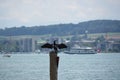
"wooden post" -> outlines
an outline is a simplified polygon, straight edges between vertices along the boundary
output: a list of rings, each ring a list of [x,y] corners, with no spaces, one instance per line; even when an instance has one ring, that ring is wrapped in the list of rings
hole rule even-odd
[[[58,70],[57,72],[59,63],[59,57],[57,55],[58,49],[67,48],[67,46],[66,45],[62,43],[60,44],[56,44],[56,40],[54,40],[53,44],[51,44],[47,43],[41,46],[41,48],[47,48],[54,49],[54,51],[52,51],[49,53],[50,59],[50,80],[57,80],[57,74]]]
[[[58,67],[57,63],[58,64],[57,60],[58,62],[57,57],[57,53],[55,51],[51,51],[49,55],[50,57],[50,80],[57,80],[57,74],[58,70],[57,72],[58,68],[56,67]]]

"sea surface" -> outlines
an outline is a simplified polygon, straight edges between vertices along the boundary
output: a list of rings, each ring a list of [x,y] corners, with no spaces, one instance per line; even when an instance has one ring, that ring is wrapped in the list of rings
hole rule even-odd
[[[60,60],[58,70],[58,80],[120,80],[120,53],[104,53],[94,54],[90,54],[82,55],[84,54],[78,55],[76,54],[72,55],[66,54],[60,53],[62,54],[58,54],[60,58]],[[11,54],[11,57],[3,57],[3,54],[0,54],[0,80],[50,80],[49,77],[49,54]]]

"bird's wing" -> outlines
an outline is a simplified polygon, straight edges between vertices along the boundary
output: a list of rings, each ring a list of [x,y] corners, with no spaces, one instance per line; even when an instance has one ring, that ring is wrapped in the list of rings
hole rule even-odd
[[[68,47],[64,44],[62,43],[57,45],[59,49],[66,48]]]
[[[52,44],[47,43],[43,45],[42,44],[41,48],[53,48]]]

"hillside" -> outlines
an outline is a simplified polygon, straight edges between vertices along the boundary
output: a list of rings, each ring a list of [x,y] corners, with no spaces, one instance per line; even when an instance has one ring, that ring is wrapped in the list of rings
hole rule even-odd
[[[77,34],[83,34],[87,29],[88,33],[100,33],[115,32],[120,32],[120,20],[93,20],[95,21],[80,22],[82,23],[75,24],[69,23],[71,24],[65,24],[51,25],[45,26],[41,26],[25,27],[27,26],[16,27],[1,29],[0,30],[0,36],[11,36],[26,35],[45,35],[49,34],[61,36],[64,35],[68,35],[68,34],[72,35]]]

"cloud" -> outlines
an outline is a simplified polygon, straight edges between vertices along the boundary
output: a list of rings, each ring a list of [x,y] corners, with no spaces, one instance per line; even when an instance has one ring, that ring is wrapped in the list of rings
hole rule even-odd
[[[11,24],[9,25],[14,26],[14,23],[16,26],[25,25],[29,25],[27,26],[33,25],[37,25],[62,23],[67,23],[71,22],[73,23],[82,21],[86,20],[101,19],[120,19],[120,15],[119,17],[120,12],[119,9],[120,5],[120,1],[118,0],[83,0],[0,0],[0,26],[9,26],[6,24]],[[6,21],[6,23],[2,22],[5,21]],[[10,23],[8,22],[12,22],[12,24]]]

